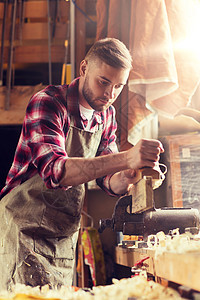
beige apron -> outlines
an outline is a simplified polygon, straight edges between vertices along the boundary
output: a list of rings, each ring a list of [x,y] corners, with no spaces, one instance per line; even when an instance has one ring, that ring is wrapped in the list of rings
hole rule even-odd
[[[75,250],[77,239],[81,213],[85,192],[84,185],[73,187],[66,191],[61,189],[47,189],[41,177],[38,174],[33,177],[22,184],[15,188],[0,201],[0,226],[1,230],[0,241],[0,290],[5,289],[10,289],[13,284],[20,283],[33,286],[49,284],[50,286],[71,285],[74,265]],[[69,156],[84,157],[94,157],[99,145],[102,132],[102,128],[95,133],[87,132],[74,126],[74,120],[71,116],[71,123],[66,141],[66,150]]]

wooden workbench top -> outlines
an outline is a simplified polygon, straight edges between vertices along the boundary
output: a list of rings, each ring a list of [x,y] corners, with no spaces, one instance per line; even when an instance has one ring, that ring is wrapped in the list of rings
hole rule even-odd
[[[27,105],[31,97],[34,94],[44,88],[44,85],[40,84],[33,86],[16,86],[12,87],[10,94],[10,105],[9,110],[5,110],[5,102],[6,94],[7,90],[5,86],[1,86],[0,89],[0,114],[1,116],[0,121],[0,125],[22,125],[24,118]]]
[[[168,280],[191,288],[195,290],[200,291],[200,252],[173,253],[169,252],[164,252],[156,256],[155,250],[146,248],[122,248],[121,246],[117,246],[115,251],[116,259],[116,263],[126,266],[131,267],[139,260],[147,256],[150,258],[145,261],[145,263],[147,266],[147,272],[155,276],[163,278]]]

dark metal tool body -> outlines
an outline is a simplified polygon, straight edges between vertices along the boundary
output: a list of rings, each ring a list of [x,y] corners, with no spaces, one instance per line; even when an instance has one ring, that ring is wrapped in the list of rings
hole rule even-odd
[[[197,232],[199,229],[199,212],[197,209],[189,208],[169,208],[153,209],[140,213],[131,213],[132,205],[132,196],[128,195],[120,198],[116,204],[113,214],[111,219],[100,220],[99,232],[101,232],[107,227],[111,227],[114,231],[121,232],[125,235],[140,235],[144,236],[144,238],[151,234],[155,234],[160,231],[163,231],[166,235],[171,230],[178,228],[180,233],[184,233],[186,228],[197,228]]]

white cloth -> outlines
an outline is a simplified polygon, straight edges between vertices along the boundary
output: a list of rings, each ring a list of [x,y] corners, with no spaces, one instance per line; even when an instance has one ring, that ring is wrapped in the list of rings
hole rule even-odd
[[[86,131],[91,131],[90,129],[92,121],[93,121],[94,114],[94,110],[92,109],[85,108],[85,107],[80,104],[79,103],[80,113],[81,117],[85,120],[87,120],[87,126],[85,128]]]

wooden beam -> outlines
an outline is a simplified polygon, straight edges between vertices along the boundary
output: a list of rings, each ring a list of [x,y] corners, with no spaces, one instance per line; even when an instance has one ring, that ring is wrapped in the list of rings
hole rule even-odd
[[[28,46],[20,47],[16,47],[15,49],[15,53],[14,62],[17,63],[48,63],[48,45],[30,45]],[[61,46],[53,45],[51,49],[52,62],[59,63],[63,63],[65,52],[65,48],[63,43],[63,46]],[[8,53],[5,48],[5,62],[7,61],[7,57]]]
[[[39,84],[35,86],[16,86],[11,89],[10,98],[10,107],[8,111],[7,112],[4,108],[4,104],[6,93],[6,87],[0,87],[0,117],[1,115],[0,121],[0,125],[19,125],[23,123],[24,118],[27,105],[32,95],[34,94],[43,88],[42,84]]]

